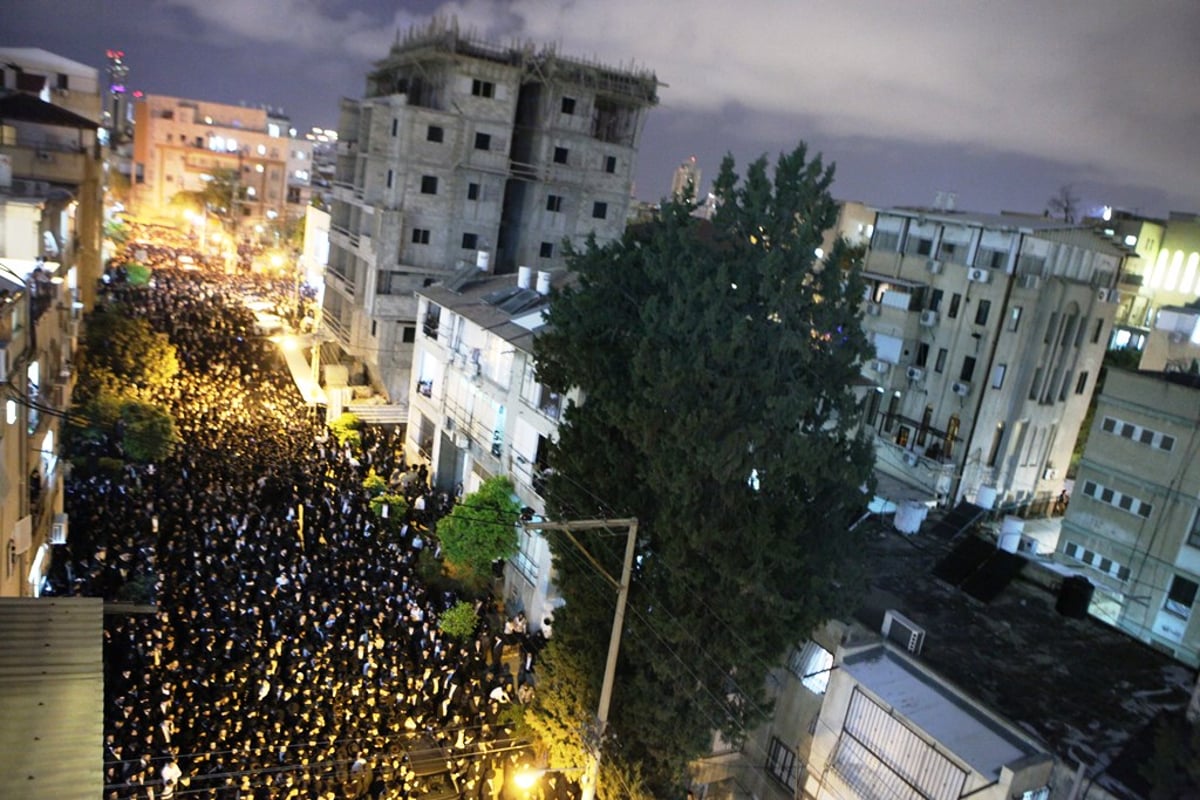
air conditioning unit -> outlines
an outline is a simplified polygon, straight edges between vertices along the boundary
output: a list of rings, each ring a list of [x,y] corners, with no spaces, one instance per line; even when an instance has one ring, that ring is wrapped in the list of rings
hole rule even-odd
[[[917,453],[913,451],[905,451],[903,454],[904,463],[909,466],[916,466],[918,462],[919,458]]]
[[[866,304],[866,314],[873,316],[877,316],[880,314],[881,310],[880,304],[871,302]]]
[[[923,380],[925,372],[921,367],[909,366],[906,371],[906,375],[909,380],[918,381]]]
[[[65,513],[55,514],[51,528],[50,541],[51,545],[65,545],[67,541],[69,529],[69,516]]]
[[[934,310],[925,310],[921,312],[920,319],[920,325],[926,327],[934,327],[938,325],[939,321],[939,313]]]
[[[1115,304],[1120,302],[1120,292],[1114,289],[1104,288],[1099,288],[1097,291],[1097,298],[1099,302]]]
[[[919,654],[923,646],[926,631],[896,610],[886,610],[881,628],[881,632],[884,638],[896,643],[903,647],[912,654]]]
[[[1041,284],[1041,277],[1037,275],[1029,274],[1021,276],[1020,284],[1022,288],[1036,290],[1040,288]]]
[[[954,382],[952,386],[952,391],[957,395],[965,397],[970,394],[971,387],[969,383],[965,382]]]
[[[987,269],[977,268],[973,268],[968,271],[968,279],[973,282],[984,283],[988,283],[990,280],[990,273]]]
[[[1054,468],[1049,467],[1044,470],[1043,476],[1043,480],[1053,480],[1057,479],[1058,475],[1058,470]]]
[[[889,362],[881,360],[875,360],[872,365],[874,371],[880,374],[885,374],[889,371],[891,366]]]
[[[942,262],[936,259],[930,258],[927,262],[926,267],[930,273],[936,275],[942,273]]]

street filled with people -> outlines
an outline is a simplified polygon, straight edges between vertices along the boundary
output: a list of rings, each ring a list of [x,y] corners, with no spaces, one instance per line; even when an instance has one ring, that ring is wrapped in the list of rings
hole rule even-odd
[[[317,409],[305,406],[274,341],[254,333],[254,315],[242,301],[248,295],[286,298],[287,290],[239,270],[235,275],[178,257],[189,254],[186,242],[152,243],[134,237],[107,272],[98,305],[119,308],[167,334],[178,351],[180,372],[154,399],[175,416],[180,442],[160,463],[101,468],[111,455],[78,443],[65,502],[73,524],[65,592],[139,602],[105,618],[105,781],[107,798],[500,798],[507,773],[528,754],[514,735],[513,712],[533,691],[537,644],[515,615],[506,614],[489,595],[474,599],[480,621],[473,636],[456,640],[439,629],[439,616],[461,598],[457,591],[428,583],[419,567],[422,551],[436,552],[436,515],[454,501],[432,492],[426,467],[405,464],[401,427],[364,427],[360,446],[338,444]],[[404,520],[386,519],[371,509],[364,481],[370,472],[400,480],[410,510]],[[130,285],[118,267],[135,255],[154,272],[146,285]]]

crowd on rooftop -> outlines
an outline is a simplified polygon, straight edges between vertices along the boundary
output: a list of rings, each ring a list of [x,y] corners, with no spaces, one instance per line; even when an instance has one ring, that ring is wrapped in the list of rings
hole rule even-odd
[[[67,508],[73,521],[68,591],[117,599],[141,581],[156,604],[143,613],[109,614],[105,631],[105,798],[316,798],[503,797],[504,771],[526,755],[505,713],[532,690],[537,643],[488,596],[475,601],[480,621],[474,636],[458,641],[439,630],[438,617],[459,599],[453,591],[428,589],[417,569],[421,548],[436,548],[436,514],[417,515],[416,508],[446,508],[431,495],[426,472],[404,465],[401,434],[395,429],[365,427],[360,448],[339,446],[322,421],[303,404],[272,342],[253,335],[253,315],[239,299],[257,288],[252,277],[176,268],[178,247],[141,245],[139,254],[155,268],[150,285],[132,287],[111,272],[98,302],[119,305],[167,334],[177,348],[182,371],[156,401],[167,406],[177,420],[181,442],[165,462],[105,472],[84,460],[67,481]],[[402,475],[413,513],[394,527],[371,510],[363,480],[371,469],[381,476]],[[560,784],[553,796],[567,798],[574,789]]]

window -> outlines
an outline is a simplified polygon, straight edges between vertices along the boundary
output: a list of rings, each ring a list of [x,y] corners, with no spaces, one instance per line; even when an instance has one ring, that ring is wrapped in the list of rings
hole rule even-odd
[[[404,325],[402,332],[402,341],[405,343],[413,343],[415,340],[415,326],[411,325]]]
[[[1135,426],[1129,423],[1123,423],[1120,433],[1120,436],[1124,438],[1128,438],[1132,439],[1136,430]]]
[[[1099,342],[1103,330],[1104,320],[1102,319],[1097,319],[1095,325],[1091,341],[1094,344]]]
[[[444,129],[440,126],[430,125],[427,129],[427,141],[431,142],[440,143],[444,141]]]
[[[1037,367],[1031,384],[1028,399],[1031,400],[1036,400],[1038,397],[1044,371],[1043,367]]]
[[[485,151],[490,150],[491,140],[490,134],[480,132],[476,132],[474,142],[475,149]]]
[[[550,242],[541,242],[539,252],[539,257],[544,258],[553,258],[553,244]]]
[[[1018,306],[1015,306],[1010,309],[1007,325],[1007,330],[1011,332],[1016,332],[1018,329],[1022,312],[1022,308]]]
[[[546,209],[547,211],[556,212],[561,212],[563,198],[559,195],[551,194],[547,196]]]
[[[386,187],[390,189],[393,187],[394,179],[394,171],[389,168],[386,174]]]
[[[1151,429],[1142,429],[1140,433],[1139,440],[1140,443],[1149,445],[1153,443],[1154,433]]]
[[[956,293],[952,295],[950,306],[948,312],[948,318],[957,318],[961,299],[961,294]]]
[[[951,415],[948,421],[946,435],[944,442],[943,453],[946,458],[951,458],[953,455],[953,450],[958,437],[961,422],[958,415]]]
[[[943,374],[948,353],[947,348],[939,348],[935,363],[935,372]]]
[[[563,147],[555,147],[554,150],[553,159],[554,163],[561,164],[567,164],[569,152],[567,148]]]
[[[430,240],[430,230],[426,229],[414,228],[412,232],[412,236],[411,240],[413,244],[429,244]]]
[[[607,215],[607,203],[598,201],[593,203],[592,217],[598,219],[606,219]]]
[[[1159,448],[1168,452],[1172,450],[1175,442],[1175,438],[1167,435],[1162,435],[1160,441]]]
[[[928,359],[930,347],[927,343],[922,342],[918,344],[916,357],[915,358],[915,365],[919,367],[925,367]]]
[[[1005,422],[999,422],[996,426],[990,448],[987,463],[987,467],[994,467],[998,458],[1005,430]]]
[[[1086,371],[1080,373],[1076,381],[1075,392],[1076,395],[1084,395],[1088,381],[1089,373]]]
[[[490,81],[486,81],[475,78],[472,82],[472,95],[487,98],[493,98],[495,94],[495,84]]]
[[[768,755],[767,768],[773,777],[790,790],[794,791],[798,777],[796,765],[796,757],[795,752],[785,746],[781,740],[772,735]]]
[[[797,679],[807,688],[816,694],[825,694],[830,674],[834,664],[833,654],[812,640],[793,649],[789,657],[788,668]]]
[[[391,122],[391,135],[394,139],[398,134],[398,119],[393,118]]]
[[[421,186],[420,191],[424,194],[437,194],[438,188],[438,177],[426,175],[421,177]]]
[[[991,388],[997,389],[1001,389],[1003,384],[1006,372],[1006,364],[998,364],[993,368]]]
[[[561,98],[561,106],[560,104],[561,113],[569,115],[575,114],[576,102],[575,98],[565,96]]]
[[[932,239],[917,238],[915,245],[915,251],[918,256],[929,256],[932,252],[932,246],[933,244]]]
[[[978,302],[975,318],[975,325],[986,325],[990,312],[991,301],[984,299]]]
[[[975,357],[971,356],[965,356],[963,360],[962,367],[960,371],[960,380],[964,382],[971,382],[976,363]]]
[[[933,410],[932,406],[926,405],[922,415],[921,423],[917,433],[916,444],[923,447],[926,443],[927,433],[932,421]]]
[[[1116,427],[1117,421],[1110,417],[1105,417],[1101,426],[1103,431],[1109,433],[1113,433]]]
[[[1196,598],[1197,590],[1200,586],[1194,581],[1179,575],[1174,575],[1164,606],[1164,609],[1185,619],[1189,618],[1191,610]]]
[[[607,156],[605,159],[605,172],[610,173],[616,173],[617,161],[616,156]]]
[[[377,321],[372,319],[371,326],[371,336],[376,338],[377,334]]]
[[[477,249],[478,235],[474,233],[467,232],[462,234],[462,249]]]
[[[467,192],[467,199],[471,201],[475,201],[479,199],[480,187],[479,183],[468,183]]]
[[[938,311],[944,295],[944,291],[941,289],[934,289],[931,293],[930,297],[929,310]]]
[[[1043,340],[1043,344],[1050,344],[1054,336],[1057,326],[1058,312],[1052,312],[1049,321]]]

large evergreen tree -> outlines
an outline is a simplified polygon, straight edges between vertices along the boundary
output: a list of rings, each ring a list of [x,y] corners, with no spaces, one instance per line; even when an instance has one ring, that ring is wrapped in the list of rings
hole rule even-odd
[[[658,797],[674,791],[686,762],[704,751],[715,728],[736,735],[765,714],[764,678],[789,647],[853,601],[855,537],[848,526],[864,509],[873,460],[871,445],[859,432],[860,411],[850,387],[870,349],[859,323],[862,286],[855,253],[840,241],[822,262],[814,254],[837,215],[829,190],[834,172],[800,146],[769,169],[765,156],[751,164],[742,180],[727,156],[714,187],[720,204],[710,224],[691,215],[687,203],[668,204],[658,220],[631,228],[623,238],[601,247],[592,242],[569,259],[577,280],[551,302],[548,331],[536,344],[541,379],[550,387],[580,387],[585,401],[566,410],[546,492],[550,513],[561,519],[635,516],[640,520],[638,565],[631,592],[605,756],[626,773],[639,768]],[[550,673],[539,687],[542,732],[578,742],[582,733],[561,712],[581,705],[579,675],[588,675],[584,707],[592,708],[599,689],[615,595],[590,560],[619,575],[624,536],[585,538],[589,559],[560,534],[550,534],[559,586],[567,604],[556,616],[549,667],[557,650],[570,650],[572,668]],[[629,788],[602,785],[601,794],[623,795]]]

